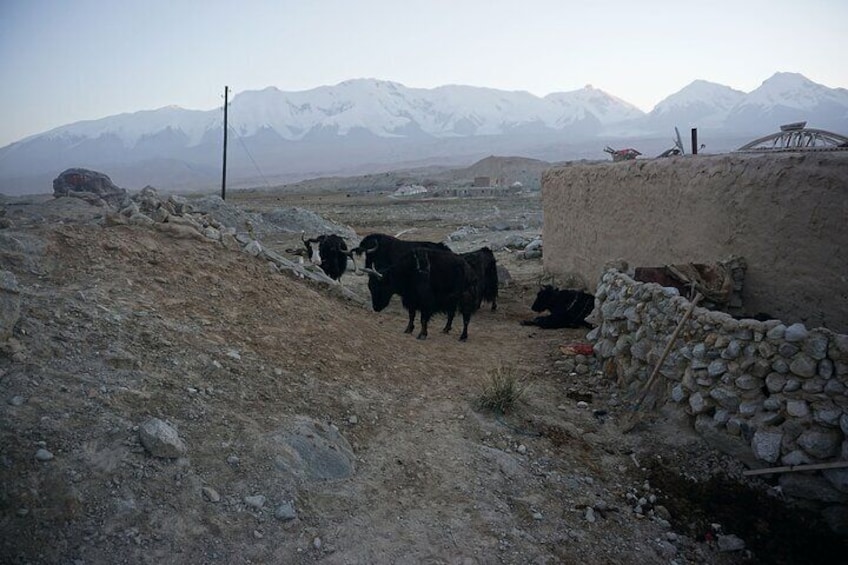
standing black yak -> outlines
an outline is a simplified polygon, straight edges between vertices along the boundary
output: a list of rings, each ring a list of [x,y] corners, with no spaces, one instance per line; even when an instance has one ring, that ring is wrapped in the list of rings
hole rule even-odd
[[[363,238],[358,246],[350,251],[359,255],[365,253],[365,267],[371,269],[385,269],[409,252],[417,248],[425,248],[446,251],[452,251],[444,244],[425,241],[406,241],[386,234],[374,233]]]
[[[477,275],[480,295],[482,300],[491,304],[491,311],[497,310],[498,285],[499,283],[498,279],[497,264],[494,254],[489,247],[484,247],[477,250],[460,254],[472,267]]]
[[[468,327],[471,316],[480,306],[479,284],[473,268],[462,258],[452,252],[423,248],[417,248],[389,268],[381,272],[381,277],[369,275],[369,286],[375,311],[380,311],[387,305],[392,294],[398,294],[410,317],[404,333],[413,332],[416,311],[420,311],[421,328],[417,338],[426,339],[428,332],[428,323],[434,313],[444,313],[448,317],[443,333],[450,332],[456,311],[460,310],[463,320],[463,327],[459,340],[466,341],[468,336]]]
[[[333,280],[339,281],[347,268],[348,257],[352,257],[352,252],[348,250],[343,238],[334,234],[328,234],[308,239],[301,235],[301,239],[304,247],[299,249],[286,249],[286,252],[306,258],[314,265],[319,266],[324,273]]]
[[[410,317],[404,333],[413,333],[416,312],[420,311],[421,329],[417,337],[424,340],[427,336],[429,320],[434,313],[441,312],[447,314],[447,322],[443,331],[447,333],[451,330],[454,315],[458,309],[463,316],[463,329],[459,339],[464,342],[468,336],[468,326],[472,313],[480,307],[480,298],[478,281],[474,270],[465,259],[455,254],[442,245],[423,242],[405,242],[400,246],[390,235],[365,241],[367,247],[359,244],[366,249],[366,271],[369,275],[368,285],[374,310],[379,312],[385,308],[394,294],[398,294]],[[379,247],[374,247],[374,239],[378,239],[385,256],[378,256]]]
[[[382,271],[389,268],[417,248],[433,249],[451,252],[450,248],[443,244],[426,241],[412,241],[402,240],[390,235],[378,233],[372,233],[363,238],[358,246],[350,251],[358,255],[365,254],[365,271]],[[375,306],[375,311],[379,311],[386,307],[393,294],[389,294],[384,305],[378,310]],[[372,281],[369,280],[369,288]]]

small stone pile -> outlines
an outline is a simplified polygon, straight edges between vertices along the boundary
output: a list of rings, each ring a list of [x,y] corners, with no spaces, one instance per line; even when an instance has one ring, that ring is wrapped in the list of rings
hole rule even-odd
[[[749,319],[737,320],[726,314],[697,307],[686,322],[660,370],[660,378],[665,380],[668,400],[693,417],[695,429],[713,445],[754,467],[824,463],[848,460],[848,337],[823,328],[808,329],[802,324],[784,325],[780,320],[760,321]],[[643,389],[671,336],[691,304],[674,289],[651,283],[640,283],[613,268],[605,273],[596,291],[596,305],[592,316],[597,326],[588,336],[601,363],[616,374],[620,384],[636,394]],[[789,473],[779,476],[784,495],[823,502],[831,508],[830,522],[848,522],[848,468],[834,468],[819,473]]]

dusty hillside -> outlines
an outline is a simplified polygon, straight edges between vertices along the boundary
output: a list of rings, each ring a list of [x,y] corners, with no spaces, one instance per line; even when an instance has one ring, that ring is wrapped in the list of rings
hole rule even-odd
[[[329,287],[294,277],[238,250],[145,227],[105,224],[100,208],[54,203],[6,206],[8,222],[0,240],[0,267],[15,274],[21,292],[21,315],[0,359],[0,485],[0,562],[21,563],[731,563],[756,561],[757,554],[738,549],[731,518],[715,510],[689,514],[694,502],[653,481],[671,464],[672,475],[704,479],[722,469],[738,476],[739,466],[714,454],[686,434],[661,428],[624,435],[618,426],[626,411],[612,383],[561,348],[586,336],[579,330],[541,332],[518,324],[529,312],[540,263],[517,262],[510,251],[497,255],[517,276],[503,291],[498,312],[482,311],[473,319],[467,344],[434,330],[425,342],[402,333],[406,318],[397,306],[377,315]],[[504,416],[474,410],[483,385],[497,371],[515,372],[530,388],[514,411]],[[172,424],[187,447],[183,457],[154,458],[140,441],[139,427],[154,417]],[[443,214],[425,221],[433,235],[458,227]],[[348,274],[342,283],[361,293],[364,281]],[[356,231],[378,223],[373,216],[362,214]],[[765,537],[780,537],[770,522],[761,522]],[[325,447],[308,453],[292,449],[304,443]],[[723,533],[710,528],[709,522],[723,523]]]
[[[504,186],[520,181],[527,189],[541,190],[540,180],[543,172],[555,164],[550,162],[520,157],[509,157],[489,156],[467,167],[455,168],[440,166],[423,167],[357,176],[331,177],[305,180],[279,188],[283,190],[294,191],[301,193],[318,192],[338,192],[342,191],[355,193],[385,191],[390,192],[403,185],[417,184],[442,187],[459,186],[470,186],[477,176],[488,176],[494,179],[500,179]]]

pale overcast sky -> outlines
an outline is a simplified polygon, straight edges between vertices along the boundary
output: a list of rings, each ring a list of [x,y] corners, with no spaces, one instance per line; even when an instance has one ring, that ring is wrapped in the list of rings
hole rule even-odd
[[[377,78],[423,88],[459,84],[525,91],[538,95],[575,90],[590,84],[648,111],[659,101],[699,78],[749,92],[776,72],[797,72],[828,87],[848,88],[848,0],[711,0],[702,2],[635,0],[306,0],[292,1],[142,0],[0,0],[0,146],[67,123],[171,105],[207,111],[221,104],[224,84],[236,92],[274,86],[285,91],[304,90],[353,78]]]

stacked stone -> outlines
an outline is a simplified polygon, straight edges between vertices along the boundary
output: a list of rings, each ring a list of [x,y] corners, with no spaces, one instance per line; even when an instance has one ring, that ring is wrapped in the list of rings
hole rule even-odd
[[[682,329],[660,371],[667,384],[668,398],[695,418],[695,428],[716,446],[737,456],[754,466],[795,465],[848,460],[848,337],[823,328],[809,329],[799,322],[788,326],[779,321],[737,320],[724,313],[697,308]],[[640,283],[614,269],[605,273],[596,291],[595,329],[588,335],[601,362],[612,360],[620,383],[634,392],[641,390],[690,304],[676,290],[651,283]],[[848,468],[823,472],[833,491],[826,494],[819,484],[817,496],[848,502]]]
[[[742,296],[743,286],[747,269],[747,263],[744,258],[734,256],[720,263],[729,271],[733,280],[731,295],[726,308],[733,313],[740,311],[743,305]]]

